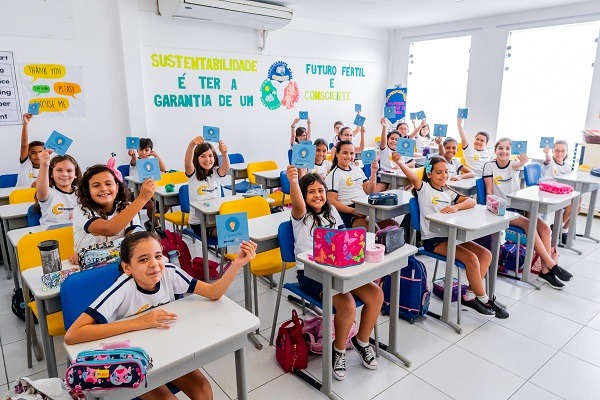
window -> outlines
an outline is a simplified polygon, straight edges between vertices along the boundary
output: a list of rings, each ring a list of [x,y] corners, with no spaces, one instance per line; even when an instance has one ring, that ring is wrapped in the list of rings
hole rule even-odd
[[[409,117],[408,112],[424,111],[431,129],[433,131],[433,124],[448,124],[448,136],[459,137],[456,125],[457,109],[465,107],[471,40],[470,36],[448,38],[415,42],[411,43],[409,58],[407,89],[407,121]]]
[[[540,146],[540,137],[553,137],[557,140],[567,140],[569,144],[569,160],[572,156],[575,143],[581,141],[581,131],[584,127],[586,118],[597,46],[596,40],[600,27],[600,21],[514,31],[509,33],[505,62],[497,132],[497,138],[508,137],[514,140],[525,140],[529,143],[527,151],[530,158],[543,158],[544,154]]]

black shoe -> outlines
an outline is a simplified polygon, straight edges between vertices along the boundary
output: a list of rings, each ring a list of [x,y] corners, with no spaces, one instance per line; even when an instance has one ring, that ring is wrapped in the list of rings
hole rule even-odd
[[[551,269],[548,273],[544,273],[540,271],[537,278],[538,281],[547,283],[553,288],[558,290],[562,290],[564,288],[564,284],[559,280],[558,279],[553,272]]]
[[[561,236],[561,244],[566,245],[567,241],[568,233],[562,233]]]
[[[359,344],[355,335],[351,340],[352,347],[357,351],[361,358],[364,366],[369,369],[378,369],[378,362],[375,356],[373,348],[369,345],[364,347]]]
[[[571,281],[573,279],[573,275],[564,269],[557,265],[555,265],[551,270],[556,277],[562,281],[565,282]]]
[[[332,344],[332,363],[333,375],[337,380],[341,381],[345,379],[346,373],[346,352],[342,353],[338,352]]]
[[[509,313],[506,310],[495,303],[496,297],[494,296],[488,300],[487,306],[493,310],[495,314],[495,317],[501,319],[505,319],[509,317]]]
[[[479,313],[481,314],[488,315],[494,315],[495,313],[492,309],[485,304],[480,301],[477,297],[471,300],[465,300],[464,297],[461,297],[461,304],[465,306],[473,309]]]

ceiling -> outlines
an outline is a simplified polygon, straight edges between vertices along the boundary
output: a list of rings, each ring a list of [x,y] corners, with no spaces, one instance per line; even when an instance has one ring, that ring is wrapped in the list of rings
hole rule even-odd
[[[440,0],[294,0],[266,1],[262,2],[285,5],[295,10],[295,16],[327,21],[347,22],[349,30],[354,26],[361,26],[385,29],[399,29],[489,16],[572,4],[590,2],[586,0]]]

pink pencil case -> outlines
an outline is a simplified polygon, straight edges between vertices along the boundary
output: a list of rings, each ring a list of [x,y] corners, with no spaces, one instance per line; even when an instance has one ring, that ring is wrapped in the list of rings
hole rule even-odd
[[[573,192],[573,188],[569,185],[561,183],[550,181],[545,181],[543,182],[539,182],[539,190],[550,193],[557,194],[568,194]]]

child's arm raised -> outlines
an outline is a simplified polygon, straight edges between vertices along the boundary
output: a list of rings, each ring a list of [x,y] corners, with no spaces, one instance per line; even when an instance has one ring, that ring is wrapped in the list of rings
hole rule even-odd
[[[306,140],[312,140],[311,137],[311,122],[310,118],[308,119],[307,120],[307,128],[306,133],[307,135]]]
[[[300,120],[299,118],[295,118],[292,123],[291,126],[290,147],[291,146],[292,146],[296,143],[295,138],[295,132],[296,124],[298,124]]]
[[[387,125],[387,120],[384,116],[380,121],[382,128],[380,140],[379,147],[380,150],[384,150],[386,148],[387,144],[387,129],[386,131]]]
[[[256,257],[256,251],[257,245],[251,241],[250,241],[240,243],[240,249],[235,260],[231,264],[225,273],[216,281],[212,283],[207,283],[202,281],[198,281],[194,290],[194,294],[200,295],[208,298],[212,300],[218,300],[223,295],[234,279],[238,271]]]
[[[228,150],[226,145],[223,140],[220,140],[219,143],[218,147],[219,151],[221,154],[221,164],[218,169],[217,171],[219,176],[224,176],[228,173],[230,166],[228,155]]]
[[[422,185],[422,180],[417,175],[412,168],[411,168],[404,163],[400,154],[394,152],[392,156],[392,160],[397,164],[404,173],[416,190],[420,190]]]
[[[361,128],[360,126],[360,141],[359,146],[355,146],[355,152],[362,152],[365,146],[365,134],[366,130],[363,125]]]
[[[426,119],[422,119],[420,123],[413,131],[409,136],[410,140],[411,139],[417,136],[422,128],[426,125]]]
[[[158,160],[159,166],[160,171],[164,173],[167,172],[167,169],[163,161],[159,155],[156,151],[152,150],[150,154],[150,155],[154,157]]]
[[[463,119],[458,117],[457,122],[457,126],[459,134],[461,138],[461,146],[464,150],[468,145],[469,143],[464,130],[463,127]]]
[[[548,146],[545,146],[543,150],[543,151],[545,155],[544,165],[548,165],[551,162],[550,149]]]
[[[440,157],[444,157],[445,151],[443,144],[443,141],[441,136],[439,136],[434,139],[435,142],[438,146],[438,153]]]
[[[41,152],[39,157],[40,161],[40,165],[37,178],[36,179],[36,192],[35,197],[39,202],[43,202],[48,199],[50,190],[49,177],[49,173],[50,155],[52,152],[52,150],[45,150]]]
[[[113,218],[109,220],[98,218],[92,221],[88,227],[88,232],[98,236],[115,236],[125,229],[146,204],[146,203],[152,199],[156,188],[155,180],[147,179],[142,184],[139,196],[130,204]]]
[[[292,209],[291,213],[293,217],[297,220],[303,218],[306,213],[306,205],[299,186],[299,172],[297,168],[292,165],[288,165],[286,173],[287,177],[290,183],[290,193],[292,204]]]
[[[28,158],[29,149],[28,126],[29,123],[33,117],[33,115],[29,113],[24,113],[22,119],[22,126],[19,161],[22,162]]]
[[[137,151],[133,149],[129,149],[128,152],[128,154],[131,158],[130,162],[130,166],[136,166],[137,162]]]
[[[195,147],[205,142],[201,136],[197,136],[189,142],[184,158],[184,163],[185,173],[187,176],[191,176],[195,170],[193,162],[194,151]]]
[[[520,170],[529,160],[528,156],[525,154],[520,154],[517,156],[517,160],[516,162],[512,162],[511,165],[514,170]]]
[[[379,168],[378,163],[375,159],[371,165],[371,172],[370,179],[367,181],[363,183],[363,190],[368,194],[372,193],[375,191],[377,183],[376,184],[377,173]]]

